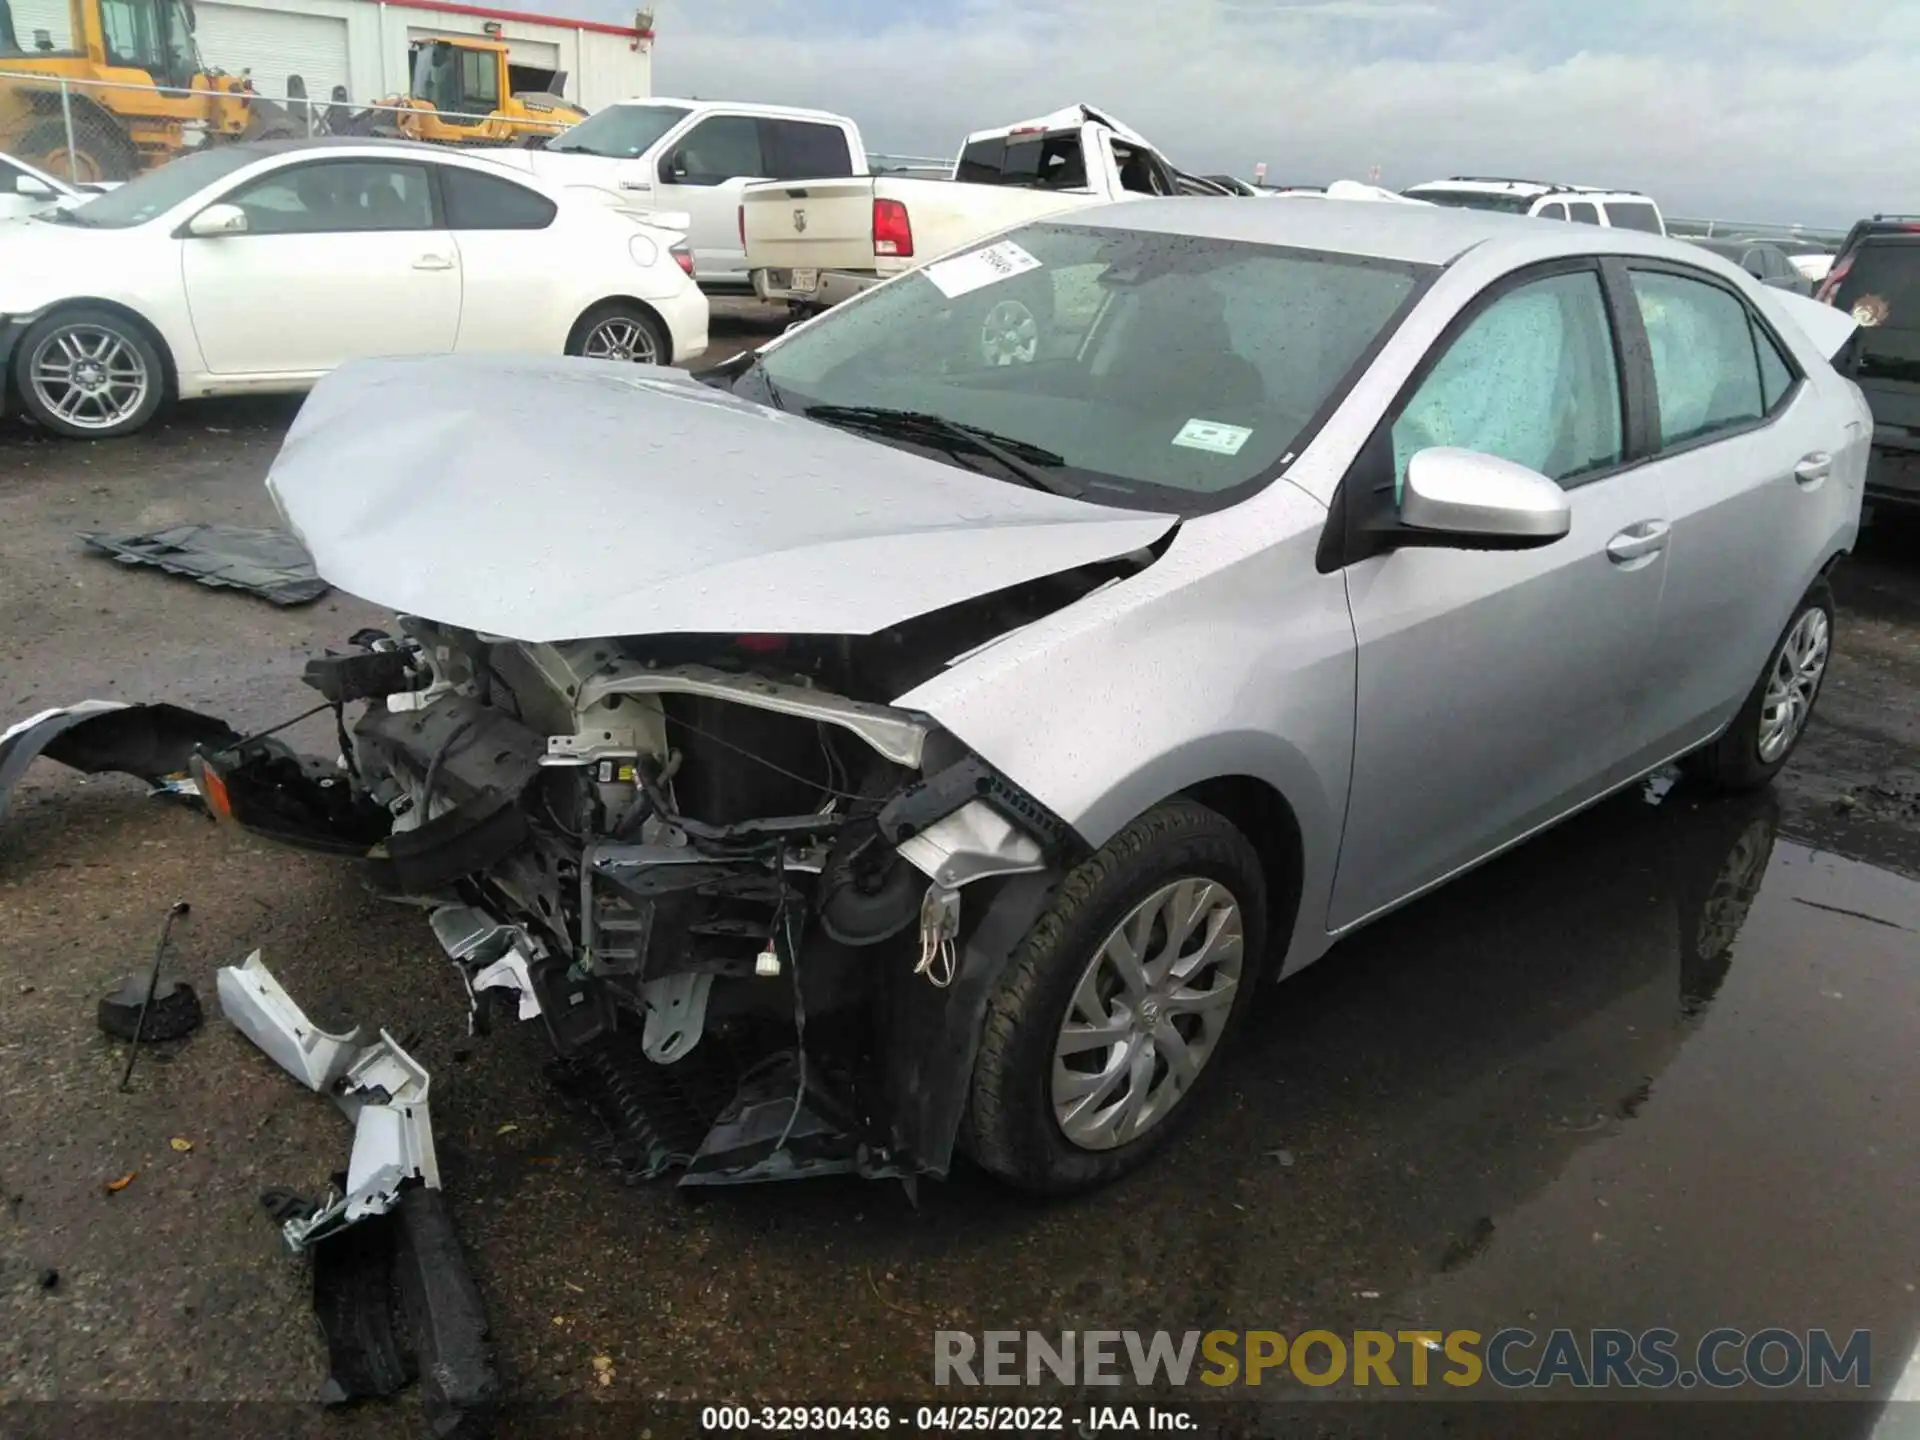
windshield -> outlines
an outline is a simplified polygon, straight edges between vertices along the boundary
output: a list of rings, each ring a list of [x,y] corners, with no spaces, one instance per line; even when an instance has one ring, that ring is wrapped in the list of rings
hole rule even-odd
[[[1523,215],[1528,213],[1536,197],[1509,193],[1420,188],[1404,191],[1407,196],[1440,206],[1481,210]]]
[[[133,179],[70,210],[59,211],[40,217],[54,223],[66,223],[91,228],[127,228],[148,222],[186,200],[205,187],[261,158],[258,153],[240,146],[219,146],[192,152]]]
[[[801,413],[820,407],[872,407],[938,417],[1059,463],[1042,462],[1055,486],[1107,505],[1198,514],[1234,502],[1288,463],[1330,398],[1342,392],[1369,346],[1395,323],[1429,267],[1173,234],[1045,224],[1025,227],[1004,240],[937,263],[833,311],[764,352],[757,370],[781,405]],[[895,437],[912,442],[927,430],[895,427]]]
[[[615,105],[582,121],[551,141],[545,148],[551,152],[572,152],[611,158],[630,159],[640,157],[690,112],[682,107],[667,105]]]

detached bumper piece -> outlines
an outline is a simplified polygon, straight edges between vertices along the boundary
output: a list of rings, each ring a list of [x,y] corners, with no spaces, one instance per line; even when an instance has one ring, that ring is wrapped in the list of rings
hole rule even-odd
[[[289,1249],[312,1255],[315,1307],[328,1341],[330,1376],[320,1395],[325,1404],[385,1396],[418,1378],[436,1436],[463,1434],[497,1401],[499,1389],[485,1317],[441,1192],[429,1110],[430,1075],[385,1031],[369,1042],[360,1028],[338,1035],[319,1029],[281,987],[255,951],[242,965],[220,969],[216,978],[223,1012],[236,1027],[306,1088],[333,1098],[354,1125],[354,1139],[344,1179],[317,1203],[276,1195],[268,1200]]]
[[[45,710],[0,732],[0,818],[4,818],[12,789],[34,759],[43,755],[84,773],[126,773],[147,782],[155,792],[195,797],[198,791],[188,779],[191,760],[198,748],[230,746],[243,738],[223,721],[164,703],[135,705],[103,700],[87,700],[71,706]]]

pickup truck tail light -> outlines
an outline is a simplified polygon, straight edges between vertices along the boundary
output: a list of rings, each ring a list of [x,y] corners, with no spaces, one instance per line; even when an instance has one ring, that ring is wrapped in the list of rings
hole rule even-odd
[[[902,201],[880,198],[874,200],[872,222],[873,248],[876,255],[909,258],[914,254],[912,230],[907,208]]]

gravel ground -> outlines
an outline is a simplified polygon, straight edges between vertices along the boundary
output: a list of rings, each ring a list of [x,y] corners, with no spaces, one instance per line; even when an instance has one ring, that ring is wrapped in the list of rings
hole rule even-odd
[[[239,838],[119,777],[89,781],[50,763],[33,768],[0,832],[0,1400],[306,1402],[324,1374],[302,1267],[283,1253],[255,1198],[270,1185],[313,1190],[344,1160],[350,1134],[335,1111],[289,1082],[222,1021],[144,1057],[129,1094],[115,1093],[122,1052],[94,1028],[94,1002],[115,978],[144,964],[162,911],[177,898],[194,908],[176,930],[176,960],[212,1007],[214,970],[257,948],[320,1023],[384,1023],[432,1070],[440,1165],[518,1399],[847,1401],[927,1395],[936,1328],[1330,1327],[1524,1323],[1874,1326],[1877,1365],[1897,1369],[1920,1323],[1920,1160],[1910,1120],[1920,1003],[1920,530],[1880,524],[1842,573],[1838,652],[1818,716],[1772,799],[1743,809],[1629,795],[1367,932],[1273,995],[1202,1122],[1156,1164],[1105,1193],[1065,1205],[1023,1202],[965,1171],[909,1200],[897,1186],[828,1182],[728,1191],[696,1204],[666,1186],[623,1187],[552,1104],[531,1032],[469,1041],[459,984],[416,913],[366,897],[343,866]],[[256,728],[306,707],[297,677],[303,656],[385,616],[342,594],[293,611],[80,554],[76,532],[197,520],[272,523],[260,481],[295,405],[266,401],[186,406],[150,436],[113,444],[61,444],[0,421],[0,723],[85,696],[170,700]],[[1741,874],[1732,965],[1703,988],[1689,936]],[[740,305],[716,320],[716,358],[777,329],[778,319]],[[397,1412],[375,1406],[339,1423],[387,1430]]]

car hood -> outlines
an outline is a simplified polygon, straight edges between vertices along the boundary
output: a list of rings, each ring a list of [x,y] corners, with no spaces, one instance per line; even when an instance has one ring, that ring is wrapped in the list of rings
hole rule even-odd
[[[978,595],[1148,547],[1175,527],[1175,517],[1103,507],[1022,487],[860,438],[705,386],[676,370],[570,359],[474,357],[366,361],[342,368],[316,386],[293,425],[266,482],[285,520],[311,551],[319,574],[343,590],[404,613],[527,642],[673,632],[867,634]]]

